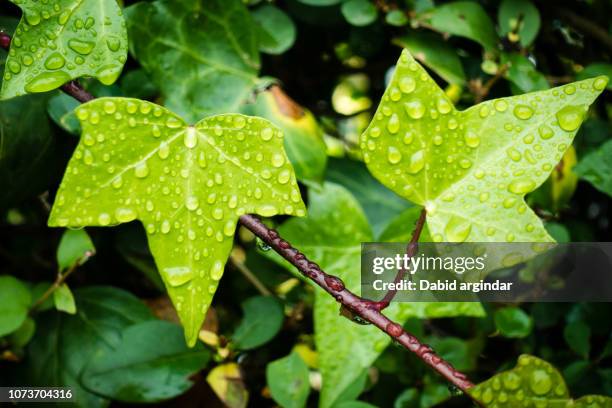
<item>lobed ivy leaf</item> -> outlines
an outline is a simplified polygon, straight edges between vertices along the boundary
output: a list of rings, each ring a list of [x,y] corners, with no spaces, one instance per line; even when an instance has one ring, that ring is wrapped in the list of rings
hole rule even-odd
[[[606,407],[612,405],[612,398],[601,396],[590,395],[574,400],[570,398],[568,389],[563,378],[556,368],[547,362],[534,356],[528,355],[521,355],[515,368],[498,374],[468,390],[468,394],[478,401],[485,407],[543,406],[566,407]]]
[[[534,242],[551,240],[541,221],[524,202],[524,196],[543,183],[571,144],[589,106],[607,85],[607,77],[600,77],[574,83],[550,90],[487,101],[463,111],[457,110],[445,94],[408,52],[404,51],[398,62],[396,70],[371,124],[363,134],[360,143],[366,164],[373,175],[390,189],[413,202],[426,208],[428,227],[434,241],[463,242],[490,242],[501,241]]]
[[[321,187],[314,186],[309,189],[309,214],[306,218],[289,220],[278,228],[280,234],[322,267],[326,272],[340,277],[350,291],[359,293],[361,281],[360,270],[362,242],[371,242],[374,238],[367,219],[357,200],[342,186],[332,183],[324,183]],[[322,376],[320,407],[330,407],[340,401],[342,395],[376,359],[390,343],[389,336],[372,326],[361,326],[339,315],[339,304],[323,290],[317,290],[315,294],[314,320],[316,345],[318,352],[319,369]],[[394,303],[384,312],[389,318],[402,322],[411,317],[428,318],[466,315],[475,316],[483,315],[479,303],[421,303]],[[415,218],[406,221],[405,227],[409,229],[419,215],[415,212]],[[292,270],[290,265],[283,261],[288,270]],[[279,260],[278,255],[272,254],[274,260]]]
[[[115,0],[65,0],[44,2],[35,0],[10,0],[23,10],[23,15],[13,37],[4,73],[0,99],[6,99],[25,94],[50,91],[75,78],[86,76],[97,77],[104,85],[112,84],[118,77],[127,58],[127,35],[121,9]]]
[[[183,324],[187,341],[193,346],[224,269],[224,265],[231,249],[237,220],[240,215],[254,213],[267,217],[279,214],[304,215],[304,207],[292,168],[284,152],[282,132],[266,120],[237,114],[229,114],[209,117],[190,127],[177,115],[156,104],[129,98],[100,98],[79,107],[76,112],[83,130],[81,139],[69,163],[58,193],[48,222],[50,226],[72,227],[117,225],[139,219],[145,227],[150,248],[162,277]]]
[[[159,87],[165,99],[165,105],[189,120],[194,121],[204,116],[218,113],[237,112],[240,104],[246,100],[255,84],[260,65],[257,38],[260,29],[253,21],[245,5],[239,0],[159,0],[152,2],[140,2],[126,9],[131,52],[150,75],[155,84]]]

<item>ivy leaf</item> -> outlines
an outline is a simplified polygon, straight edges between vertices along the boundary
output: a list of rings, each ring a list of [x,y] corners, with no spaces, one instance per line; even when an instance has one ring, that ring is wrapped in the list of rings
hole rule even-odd
[[[590,105],[606,86],[608,78],[600,77],[570,84],[560,88],[485,102],[464,111],[458,111],[444,93],[408,52],[404,51],[399,61],[394,75],[372,122],[361,138],[361,146],[366,164],[373,175],[389,188],[404,197],[426,208],[428,227],[434,241],[475,242],[516,241],[521,242],[551,241],[541,221],[524,203],[524,196],[543,183],[570,145]]]
[[[63,283],[53,292],[53,299],[55,306],[58,311],[62,311],[71,314],[76,314],[76,306],[73,294],[67,284]]]
[[[189,378],[205,367],[210,358],[210,352],[200,344],[193,349],[187,349],[180,328],[173,323],[156,320],[150,320],[127,327],[122,334],[121,342],[112,348],[102,347],[96,352],[80,374],[82,385],[89,390],[110,399],[134,403],[162,401],[178,396],[193,386],[194,382]],[[153,339],[164,339],[160,342],[150,341]]]
[[[342,186],[332,183],[326,183],[319,187],[313,186],[309,191],[309,214],[306,218],[289,220],[278,228],[279,233],[322,267],[326,272],[340,277],[348,289],[358,293],[360,289],[361,242],[371,242],[374,238],[364,213],[356,199]],[[317,290],[315,294],[314,320],[315,330],[315,340],[319,357],[319,367],[322,377],[320,407],[331,407],[338,401],[343,392],[369,367],[390,343],[389,337],[374,327],[359,325],[339,315],[339,304],[323,290]],[[391,319],[402,322],[411,317],[445,317],[463,315],[482,315],[482,310],[479,303],[393,303],[384,313]],[[406,228],[415,223],[418,212],[416,218],[406,221]],[[270,254],[276,260],[280,260],[276,254]],[[290,271],[292,266],[282,262]]]
[[[327,159],[326,146],[323,140],[323,132],[312,113],[295,102],[277,86],[273,86],[268,90],[259,93],[254,103],[245,104],[242,113],[265,118],[281,128],[285,136],[285,150],[299,180],[321,181],[325,170]]]
[[[427,18],[430,25],[437,30],[443,32],[471,39],[479,43],[487,50],[492,50],[496,47],[497,35],[493,23],[486,12],[479,3],[468,1],[455,1],[435,8],[427,13]]]
[[[266,368],[266,377],[270,392],[274,400],[284,408],[301,408],[305,406],[310,391],[308,367],[297,353],[293,352],[287,356],[269,363]]]
[[[612,402],[612,398],[600,396],[586,396],[576,400],[571,399],[565,382],[558,370],[546,361],[530,355],[521,355],[515,368],[498,374],[487,380],[471,388],[467,392],[486,407],[501,406],[537,406],[584,407],[607,406]]]
[[[165,99],[165,105],[193,122],[204,116],[218,113],[237,112],[240,104],[247,98],[256,82],[260,64],[257,40],[259,28],[253,21],[247,9],[240,0],[199,0],[191,1],[159,0],[152,2],[140,2],[126,9],[131,51],[134,56],[149,73]]]
[[[575,173],[583,179],[587,181],[600,191],[612,197],[612,140],[609,140],[597,149],[583,157],[574,169]]]
[[[548,89],[549,85],[544,75],[538,71],[534,65],[529,59],[522,55],[517,53],[503,53],[501,57],[502,64],[508,64],[508,69],[505,75],[508,80],[517,88],[519,92],[528,92]]]
[[[139,299],[127,292],[111,287],[88,287],[74,291],[78,313],[74,315],[51,311],[39,315],[36,321],[36,334],[28,346],[28,358],[16,377],[20,384],[32,386],[40,385],[69,387],[73,390],[76,406],[100,408],[109,406],[108,401],[97,395],[90,392],[83,387],[80,380],[81,373],[88,362],[96,353],[105,352],[119,345],[125,329],[131,325],[153,319],[151,312]]]
[[[33,0],[10,0],[23,10],[23,15],[12,39],[5,70],[0,98],[6,99],[25,94],[50,91],[75,78],[86,76],[97,77],[105,86],[114,83],[120,73],[127,57],[127,35],[121,9],[115,0],[74,0],[41,2]]]
[[[231,248],[238,216],[248,213],[256,213],[267,217],[279,214],[304,215],[304,208],[293,171],[284,152],[282,133],[266,120],[237,114],[229,114],[209,117],[190,127],[179,117],[161,106],[130,98],[100,98],[79,107],[76,112],[84,132],[66,171],[49,219],[49,226],[75,227],[115,225],[139,219],[146,229],[152,254],[183,324],[187,341],[193,345],[220,279]]]
[[[66,230],[63,234],[58,247],[56,255],[59,270],[63,271],[75,265],[81,265],[87,261],[95,252],[95,248],[89,236],[85,230]]]
[[[328,166],[326,176],[327,180],[337,183],[349,190],[365,213],[372,229],[376,237],[384,229],[389,221],[403,211],[412,206],[408,201],[386,188],[375,179],[367,170],[363,163],[347,159],[331,159]]]
[[[290,17],[281,9],[270,4],[264,4],[253,11],[251,15],[259,27],[259,49],[263,52],[274,55],[278,55],[283,53],[292,47],[296,38],[296,28],[294,23]]]
[[[269,296],[257,296],[248,299],[241,304],[244,313],[244,317],[234,334],[232,339],[237,349],[244,350],[252,349],[260,346],[271,340],[281,329],[284,318],[283,308],[276,298]]]
[[[510,338],[523,338],[527,336],[531,333],[533,326],[533,319],[521,309],[517,307],[505,307],[495,311],[494,318],[495,325],[498,331],[502,336]]]
[[[375,5],[367,0],[345,0],[341,7],[341,12],[345,18],[351,25],[358,26],[365,26],[374,22],[378,15],[378,11]]]
[[[16,330],[25,322],[28,315],[28,311],[32,298],[31,294],[27,287],[24,283],[10,275],[0,275],[0,337],[10,333]]]
[[[503,0],[499,8],[498,15],[498,20],[500,28],[500,34],[507,37],[513,42],[519,41],[523,47],[530,45],[535,39],[538,33],[541,24],[539,11],[530,0]]]
[[[409,50],[421,63],[432,70],[450,84],[456,84],[460,85],[466,82],[465,75],[461,61],[455,49],[447,42],[437,35],[432,33],[415,31],[394,40],[393,42],[398,45]]]

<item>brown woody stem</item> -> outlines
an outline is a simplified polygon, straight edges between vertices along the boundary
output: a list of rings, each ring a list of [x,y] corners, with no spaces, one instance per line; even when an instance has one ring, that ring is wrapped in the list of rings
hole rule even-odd
[[[423,208],[416,223],[410,240],[406,248],[406,254],[408,259],[413,257],[418,250],[418,242],[424,226],[426,218],[426,210]],[[380,311],[384,310],[391,302],[397,293],[396,289],[389,290],[381,300],[376,302],[370,302],[370,307]],[[398,283],[405,277],[407,270],[403,268],[398,271],[393,283]]]
[[[274,230],[263,224],[260,219],[252,215],[244,215],[240,217],[239,222],[292,264],[304,275],[330,294],[345,308],[389,335],[394,341],[412,352],[419,358],[460,390],[466,391],[473,386],[465,374],[453,368],[451,364],[440,357],[429,346],[422,343],[414,336],[406,332],[400,324],[392,321],[375,308],[371,307],[372,302],[356,295],[347,289],[340,278],[326,273],[315,263],[311,261],[303,254],[286,241]],[[63,85],[62,90],[82,103],[96,98],[81,87],[75,80]],[[5,33],[0,33],[0,45],[7,50],[10,44],[10,37]],[[416,229],[413,238],[417,236]],[[421,223],[418,235],[420,235]]]

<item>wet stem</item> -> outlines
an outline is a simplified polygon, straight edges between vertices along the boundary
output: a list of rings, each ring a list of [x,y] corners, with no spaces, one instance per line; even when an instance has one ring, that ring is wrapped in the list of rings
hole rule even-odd
[[[465,374],[453,368],[451,364],[440,357],[427,345],[422,343],[414,336],[405,331],[400,324],[392,321],[380,312],[383,308],[372,307],[372,301],[360,297],[345,288],[344,284],[340,278],[326,273],[315,263],[311,261],[303,254],[280,236],[277,232],[263,224],[260,219],[252,215],[242,215],[239,220],[240,224],[248,229],[298,269],[301,273],[335,298],[342,308],[347,310],[362,320],[371,324],[387,334],[398,344],[412,352],[424,363],[429,366],[453,385],[465,393],[473,384]],[[96,98],[81,87],[76,81],[71,81],[60,88],[66,93],[81,102],[86,102]],[[56,280],[48,290],[32,306],[31,311],[35,310],[55,291],[78,266],[78,262],[63,273],[58,273]],[[416,244],[426,216],[423,210],[411,239]],[[10,36],[5,33],[0,32],[0,47],[8,49],[10,45]],[[411,251],[414,245],[409,244],[407,250]],[[389,302],[395,294],[389,295]]]

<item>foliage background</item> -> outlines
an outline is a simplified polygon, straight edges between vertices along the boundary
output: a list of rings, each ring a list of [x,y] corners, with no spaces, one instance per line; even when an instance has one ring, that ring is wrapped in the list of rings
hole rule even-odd
[[[307,225],[313,249],[336,246],[345,253],[332,272],[340,274],[358,270],[358,257],[346,255],[364,236],[407,239],[413,226],[411,205],[373,180],[359,158],[358,137],[368,124],[401,49],[405,46],[422,62],[460,108],[482,100],[532,91],[601,74],[612,75],[611,3],[605,0],[548,2],[519,0],[468,2],[325,0],[227,2],[185,1],[175,2],[125,2],[131,55],[117,83],[107,87],[92,79],[82,82],[96,96],[123,95],[152,100],[170,107],[193,121],[213,113],[239,111],[266,117],[285,129],[287,150],[310,206],[330,210]],[[197,348],[186,350],[178,326],[157,319],[176,323],[176,316],[160,284],[141,225],[133,223],[110,229],[87,228],[97,254],[71,274],[66,287],[13,330],[0,333],[0,381],[3,385],[52,383],[76,386],[81,406],[123,405],[129,402],[169,400],[166,405],[244,406],[248,395],[249,406],[298,405],[311,389],[307,404],[316,407],[321,380],[315,344],[319,335],[326,339],[327,352],[360,356],[359,341],[335,325],[324,333],[314,333],[313,314],[316,291],[269,258],[270,254],[247,231],[240,231]],[[7,316],[20,304],[27,310],[54,280],[58,269],[56,253],[64,231],[46,227],[49,206],[79,136],[70,111],[77,104],[59,91],[0,102],[0,208],[2,215],[0,246],[0,274],[18,278],[22,285],[9,278],[0,279],[0,312]],[[485,305],[486,316],[407,320],[406,327],[478,382],[514,365],[518,355],[526,352],[546,359],[561,370],[573,395],[612,394],[612,324],[610,304],[529,304],[525,305]],[[531,205],[546,222],[547,230],[559,241],[609,241],[611,179],[610,92],[605,92],[592,108],[571,149],[546,183],[528,198]],[[373,345],[378,359],[349,386],[334,390],[334,405],[357,408],[356,399],[381,407],[469,406],[468,401],[449,388],[410,354],[399,348]],[[11,33],[21,12],[11,2],[1,1],[0,27]],[[216,63],[238,64],[238,75],[202,74],[212,66],[200,56],[215,55]],[[195,23],[188,19],[206,11],[231,14],[231,24]],[[114,372],[126,356],[104,354],[115,347],[147,363]],[[186,41],[179,53],[156,48],[161,40]],[[109,361],[116,379],[82,373],[105,370],[100,364]],[[85,234],[69,233],[77,244],[89,247]],[[275,296],[263,299],[251,276]],[[161,20],[147,20],[155,6],[163,10]],[[237,54],[230,42],[232,35],[244,48]],[[186,37],[206,46],[194,50]],[[75,253],[74,246],[66,242],[62,250]],[[279,217],[272,221],[280,226],[287,221]],[[278,365],[269,363],[290,355]],[[295,227],[283,225],[288,234]]]

